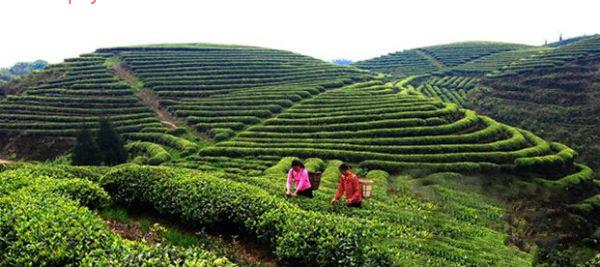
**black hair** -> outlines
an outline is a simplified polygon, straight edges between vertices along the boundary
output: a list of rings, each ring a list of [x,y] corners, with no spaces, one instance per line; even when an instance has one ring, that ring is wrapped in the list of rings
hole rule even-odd
[[[298,160],[293,160],[291,166],[294,167],[299,166],[297,167],[305,168],[304,163],[302,161]]]
[[[353,169],[351,167],[351,166],[345,163],[343,163],[339,166],[339,170],[342,172]]]

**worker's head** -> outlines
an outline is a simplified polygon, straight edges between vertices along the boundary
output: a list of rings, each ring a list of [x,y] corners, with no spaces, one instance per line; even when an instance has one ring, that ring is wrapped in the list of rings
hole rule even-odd
[[[349,174],[352,170],[351,166],[345,163],[342,163],[339,167],[339,169],[340,173],[345,174],[343,175]]]
[[[298,171],[305,168],[305,167],[302,161],[298,160],[293,160],[292,162],[292,166],[290,167],[296,171]]]

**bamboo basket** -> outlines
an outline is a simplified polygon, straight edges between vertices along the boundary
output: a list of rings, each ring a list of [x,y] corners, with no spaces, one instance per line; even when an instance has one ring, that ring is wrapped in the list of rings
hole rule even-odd
[[[311,184],[313,190],[318,190],[319,186],[320,186],[321,180],[322,172],[309,172],[309,180]]]
[[[365,179],[359,179],[360,184],[363,198],[370,198],[372,195],[373,188],[374,182],[373,180]]]

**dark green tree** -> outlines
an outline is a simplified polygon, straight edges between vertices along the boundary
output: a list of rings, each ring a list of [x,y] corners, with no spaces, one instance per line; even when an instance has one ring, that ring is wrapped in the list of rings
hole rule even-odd
[[[76,141],[76,143],[71,156],[73,166],[74,165],[99,165],[102,161],[100,150],[94,140],[91,132],[87,129],[82,129],[78,134]]]
[[[127,161],[127,152],[125,148],[122,140],[112,126],[109,120],[102,118],[99,123],[99,129],[97,137],[97,143],[102,155],[103,162],[108,166],[112,166],[124,163]]]

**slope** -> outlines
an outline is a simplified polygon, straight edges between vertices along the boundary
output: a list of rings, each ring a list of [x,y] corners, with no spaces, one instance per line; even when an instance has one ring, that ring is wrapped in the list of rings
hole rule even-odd
[[[597,156],[600,151],[599,140],[597,134],[600,130],[600,121],[598,115],[600,111],[600,59],[586,58],[542,71],[530,71],[515,75],[484,79],[481,83],[494,90],[483,91],[473,94],[470,100],[474,108],[481,112],[504,122],[535,131],[544,137],[553,140],[561,140],[581,152],[580,160],[589,164],[595,169],[600,169],[600,161]]]
[[[354,63],[354,66],[374,71],[393,74],[400,77],[405,76],[425,74],[449,68],[483,57],[497,53],[528,48],[527,45],[487,42],[463,42],[419,48],[397,52],[367,60]]]
[[[208,134],[217,140],[225,140],[238,131],[265,118],[270,117],[300,100],[316,94],[323,90],[367,77],[369,75],[355,69],[338,66],[308,57],[284,51],[251,47],[227,46],[209,46],[200,44],[183,46],[156,46],[100,49],[99,52],[109,52],[120,58],[142,82],[145,88],[152,90],[158,97],[162,107],[197,130]]]
[[[27,140],[29,135],[41,140],[70,140],[80,128],[96,128],[99,117],[109,117],[116,129],[129,141],[138,141],[154,143],[171,150],[176,158],[194,153],[203,143],[211,142],[202,135],[193,135],[197,131],[204,132],[219,140],[228,138],[245,126],[269,117],[303,98],[309,97],[329,87],[340,86],[355,79],[362,79],[370,75],[352,68],[340,67],[311,58],[283,51],[250,47],[201,44],[187,44],[178,46],[164,45],[102,49],[51,67],[45,73],[33,75],[39,82],[30,85],[17,94],[11,95],[0,101],[0,137],[8,143],[14,143],[10,149],[19,150],[18,140]],[[69,151],[70,141],[57,148],[62,152]],[[49,147],[40,146],[38,150],[43,151]],[[193,128],[186,130],[188,122]],[[18,151],[10,153],[23,155]]]

